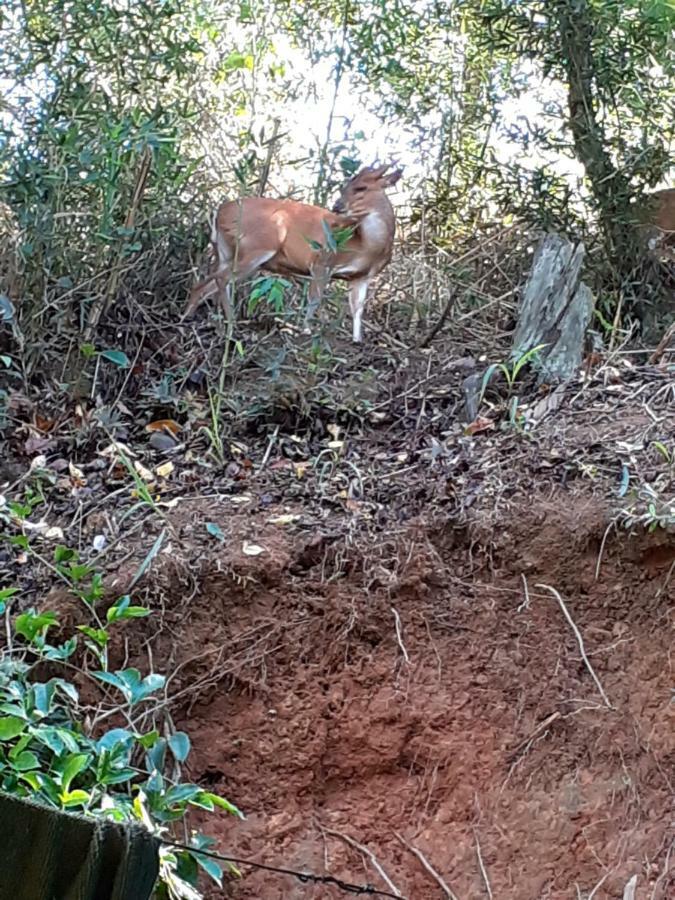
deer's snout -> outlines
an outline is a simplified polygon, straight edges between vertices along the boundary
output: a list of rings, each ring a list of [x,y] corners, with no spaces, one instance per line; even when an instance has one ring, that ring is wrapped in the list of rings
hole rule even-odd
[[[342,214],[347,212],[347,208],[343,200],[341,198],[337,200],[332,209],[333,213]]]

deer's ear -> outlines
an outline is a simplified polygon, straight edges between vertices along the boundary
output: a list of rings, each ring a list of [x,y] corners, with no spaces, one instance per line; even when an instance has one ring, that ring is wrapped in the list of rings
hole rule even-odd
[[[394,185],[399,181],[403,174],[402,168],[401,170],[400,168],[395,170],[388,175],[384,177],[385,186],[390,187]]]

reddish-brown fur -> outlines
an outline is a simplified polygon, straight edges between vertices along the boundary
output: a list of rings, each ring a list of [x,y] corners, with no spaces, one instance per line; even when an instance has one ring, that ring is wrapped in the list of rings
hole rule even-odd
[[[287,276],[308,276],[310,280],[307,324],[311,318],[330,278],[345,280],[350,283],[350,303],[353,319],[353,340],[361,341],[361,323],[369,280],[385,268],[391,257],[396,223],[393,209],[385,191],[399,180],[401,173],[399,169],[387,175],[388,166],[364,168],[345,184],[333,211],[291,200],[277,200],[266,198],[244,198],[223,203],[218,210],[214,223],[212,241],[215,253],[215,266],[211,274],[192,289],[184,316],[192,314],[204,298],[220,293],[230,314],[232,284],[260,269]],[[355,228],[353,234],[337,252],[329,251],[323,222],[332,230],[347,226]],[[322,250],[315,249],[311,242],[322,245]]]
[[[670,188],[655,192],[649,195],[650,205],[650,213],[649,220],[651,225],[659,229],[663,234],[663,243],[668,246],[675,246],[675,188]]]

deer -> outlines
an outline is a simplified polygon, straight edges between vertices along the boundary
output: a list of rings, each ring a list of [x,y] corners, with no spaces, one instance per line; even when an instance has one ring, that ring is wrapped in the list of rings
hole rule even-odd
[[[657,252],[660,247],[664,255],[675,260],[675,188],[669,188],[650,193],[646,195],[647,202],[640,218],[649,249],[653,252]]]
[[[361,344],[363,316],[370,281],[386,267],[391,259],[396,226],[395,213],[385,190],[396,184],[402,176],[402,169],[389,170],[391,164],[363,168],[343,185],[338,199],[331,210],[294,200],[248,197],[223,202],[212,220],[211,239],[215,260],[211,273],[191,289],[183,319],[190,317],[205,298],[218,294],[223,302],[228,319],[233,313],[233,285],[260,270],[285,276],[309,278],[308,301],[304,332],[309,333],[310,325],[328,282],[334,278],[349,283],[349,301],[352,317],[352,340]]]

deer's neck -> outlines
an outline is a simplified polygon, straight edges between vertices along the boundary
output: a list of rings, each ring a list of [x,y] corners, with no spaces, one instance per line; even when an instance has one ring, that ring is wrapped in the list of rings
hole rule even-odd
[[[375,248],[380,248],[389,245],[393,240],[395,232],[395,217],[390,203],[385,198],[385,202],[379,204],[370,210],[366,216],[362,219],[359,225],[359,233],[364,246]]]

